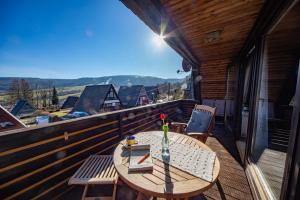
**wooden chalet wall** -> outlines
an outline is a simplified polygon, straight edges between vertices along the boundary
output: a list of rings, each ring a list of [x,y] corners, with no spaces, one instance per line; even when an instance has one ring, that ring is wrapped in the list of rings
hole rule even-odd
[[[238,66],[236,65],[231,66],[228,70],[229,70],[228,79],[228,86],[227,99],[231,100],[235,100],[234,99],[236,95],[237,80],[238,70]]]
[[[0,199],[38,199],[53,198],[71,187],[67,185],[68,180],[88,156],[92,154],[101,154],[110,153],[118,143],[125,135],[145,131],[159,127],[159,113],[166,113],[170,119],[183,112],[189,115],[196,102],[185,100],[179,100],[171,102],[152,105],[117,111],[107,114],[101,114],[47,125],[4,132],[0,134],[0,154],[1,158],[0,167]]]
[[[202,99],[224,99],[226,94],[226,70],[228,65],[230,61],[227,59],[223,60],[216,60],[210,61],[201,65],[201,74],[202,78],[201,85],[201,95]]]

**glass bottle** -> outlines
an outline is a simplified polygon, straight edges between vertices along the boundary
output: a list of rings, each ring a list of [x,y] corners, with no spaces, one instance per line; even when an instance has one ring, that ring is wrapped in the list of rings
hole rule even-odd
[[[164,157],[168,157],[170,155],[169,152],[169,145],[168,130],[168,124],[164,124],[162,128],[164,133],[164,135],[162,141],[162,156]]]

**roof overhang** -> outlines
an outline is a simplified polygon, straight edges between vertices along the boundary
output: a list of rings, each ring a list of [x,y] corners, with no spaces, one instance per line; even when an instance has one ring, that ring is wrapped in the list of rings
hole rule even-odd
[[[185,39],[171,18],[167,13],[162,5],[160,1],[152,0],[147,1],[139,0],[134,1],[130,0],[121,0],[124,4],[126,6],[136,15],[148,26],[157,34],[166,36],[164,39],[168,44],[170,46],[185,59],[193,66],[200,66],[200,61],[185,40]]]
[[[165,41],[186,60],[195,67],[204,62],[208,62],[212,60],[232,59],[238,54],[242,47],[256,20],[264,2],[260,0],[242,1],[211,1],[201,0],[197,1],[191,0],[177,0],[173,1],[167,0],[134,0],[121,0],[123,3],[156,33],[166,36]]]
[[[257,0],[243,1],[238,0],[228,1],[187,0],[121,0],[125,5],[156,33],[165,36],[164,40],[188,62],[193,66],[194,90],[195,98],[199,100],[202,99],[221,99],[225,98],[226,89],[226,79],[227,67],[240,60],[241,53],[247,52],[247,48],[251,46],[252,43],[247,42],[249,35],[256,37],[255,33],[260,33],[260,30],[253,31],[256,22],[262,11],[263,5],[268,4],[271,9],[274,2]]]

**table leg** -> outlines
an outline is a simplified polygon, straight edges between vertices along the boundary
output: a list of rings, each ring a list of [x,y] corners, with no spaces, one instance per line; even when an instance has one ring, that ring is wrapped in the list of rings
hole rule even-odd
[[[82,200],[84,200],[85,199],[88,187],[88,185],[85,185],[84,190],[82,196]]]
[[[137,196],[137,199],[135,200],[142,200],[143,196],[143,195],[140,191]]]
[[[148,200],[152,200],[155,198],[153,196],[149,196],[144,194],[140,192],[139,192],[136,200],[141,200],[146,198]]]
[[[115,183],[113,189],[112,200],[115,200],[117,189],[117,183]]]

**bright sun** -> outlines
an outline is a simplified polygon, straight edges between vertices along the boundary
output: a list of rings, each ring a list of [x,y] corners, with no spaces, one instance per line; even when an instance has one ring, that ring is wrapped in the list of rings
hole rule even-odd
[[[153,41],[156,46],[156,47],[160,48],[164,46],[165,42],[164,40],[165,36],[161,35],[154,34],[153,39]]]

